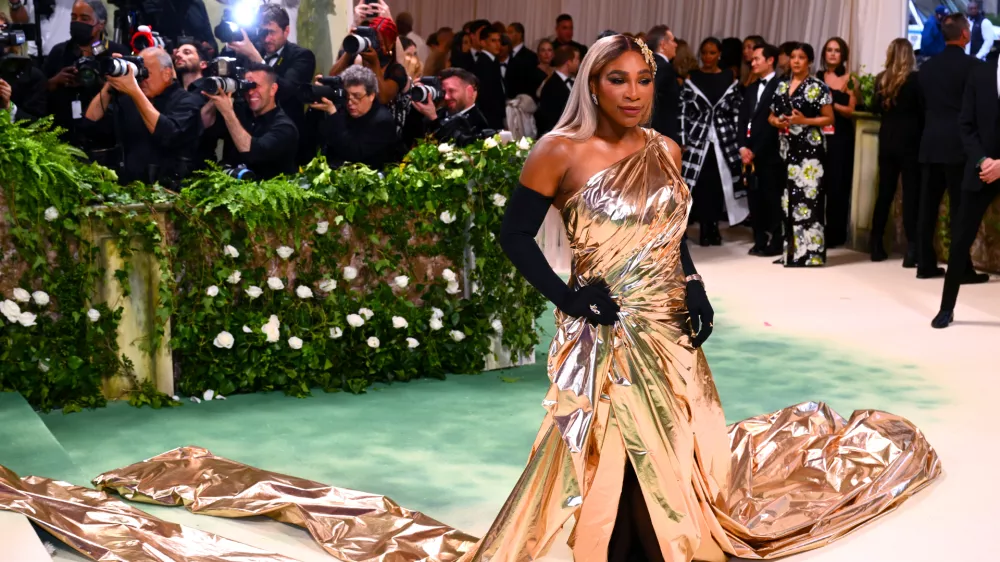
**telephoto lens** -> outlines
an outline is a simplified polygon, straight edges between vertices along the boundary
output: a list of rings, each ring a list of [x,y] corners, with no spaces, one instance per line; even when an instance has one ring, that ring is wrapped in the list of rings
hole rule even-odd
[[[354,33],[350,34],[344,40],[343,45],[344,51],[354,56],[371,48],[378,52],[381,48],[376,29],[362,26],[355,29]]]
[[[344,89],[343,79],[339,76],[325,76],[318,79],[320,85],[312,84],[304,84],[301,88],[301,94],[305,103],[317,103],[321,101],[325,98],[336,104],[340,104],[346,100],[346,93]]]
[[[130,56],[118,58],[112,57],[103,60],[104,68],[104,75],[111,77],[121,77],[127,75],[130,69],[138,82],[148,77],[148,71],[141,57]]]
[[[429,102],[436,103],[444,99],[444,94],[442,85],[440,79],[436,77],[422,77],[411,89],[411,97],[414,102],[423,103]]]
[[[209,94],[214,95],[218,94],[222,92],[230,94],[234,94],[237,90],[238,85],[236,79],[225,77],[213,77],[205,77],[201,85],[202,91]]]

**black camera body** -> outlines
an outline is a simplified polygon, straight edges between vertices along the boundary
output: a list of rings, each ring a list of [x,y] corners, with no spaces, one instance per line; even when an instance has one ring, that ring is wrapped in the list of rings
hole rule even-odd
[[[24,44],[26,40],[25,32],[21,30],[0,30],[0,49],[15,47],[17,47]]]
[[[231,43],[243,40],[243,32],[245,31],[249,40],[255,44],[259,41],[259,30],[256,22],[252,27],[248,29],[241,26],[236,22],[231,9],[225,9],[220,23],[213,30],[216,37],[223,43]]]
[[[324,98],[328,99],[338,107],[342,107],[346,102],[347,97],[342,77],[338,76],[326,76],[319,78],[320,85],[310,84],[306,84],[301,87],[301,97],[305,103],[318,103]]]
[[[222,168],[222,173],[236,180],[251,181],[256,181],[256,174],[244,164],[240,164],[235,166],[227,166]]]
[[[345,52],[352,55],[356,55],[369,49],[373,49],[377,52],[381,53],[381,44],[376,30],[370,27],[362,26],[356,28],[353,33],[349,35],[344,39],[343,46]]]
[[[441,79],[437,77],[422,77],[413,87],[410,92],[412,100],[419,103],[425,103],[429,101],[432,103],[436,103],[444,99],[444,93]]]
[[[80,57],[74,64],[79,82],[86,88],[92,88],[101,85],[106,77],[122,77],[132,70],[137,81],[141,81],[148,78],[149,74],[142,58],[138,56],[113,57],[105,55],[94,57]]]
[[[228,57],[217,57],[208,63],[204,76],[200,81],[200,88],[203,92],[214,95],[223,92],[234,95],[255,89],[256,83],[245,79],[246,70],[240,67],[236,58]]]

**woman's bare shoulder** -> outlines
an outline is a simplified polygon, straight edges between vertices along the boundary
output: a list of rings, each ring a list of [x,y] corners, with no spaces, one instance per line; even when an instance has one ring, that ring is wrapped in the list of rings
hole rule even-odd
[[[581,144],[565,137],[545,135],[532,148],[522,170],[520,182],[524,186],[534,190],[548,197],[555,197],[565,175]]]

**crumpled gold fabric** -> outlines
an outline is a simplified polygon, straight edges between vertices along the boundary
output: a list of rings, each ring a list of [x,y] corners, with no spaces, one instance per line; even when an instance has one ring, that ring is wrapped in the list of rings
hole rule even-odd
[[[294,559],[268,552],[199,530],[158,519],[100,491],[35,476],[20,477],[12,471],[0,465],[0,509],[22,514],[51,533],[72,548],[93,560],[104,562],[295,562]],[[6,559],[0,544],[0,558]]]
[[[472,547],[477,539],[419,513],[401,507],[387,497],[334,487],[303,479],[266,471],[217,456],[202,448],[182,447],[132,465],[102,474],[92,481],[98,489],[110,489],[131,500],[164,505],[184,505],[193,513],[235,518],[264,515],[282,522],[306,528],[315,540],[326,552],[345,562],[401,562],[414,561],[447,562],[456,559]]]
[[[680,251],[692,199],[662,137],[648,130],[646,147],[596,174],[565,202],[562,214],[573,255],[572,284],[578,287],[603,278],[622,309],[613,327],[596,326],[556,313],[557,330],[549,352],[548,370],[552,384],[543,404],[547,411],[524,472],[486,536],[462,561],[531,561],[545,554],[565,522],[572,516],[577,521],[570,540],[576,561],[604,561],[617,515],[626,462],[634,466],[663,556],[668,562],[723,561],[728,554],[749,558],[772,558],[823,546],[893,508],[941,473],[939,459],[918,429],[902,418],[875,411],[857,412],[847,423],[824,405],[806,403],[727,427],[714,382],[702,350],[692,348]]]

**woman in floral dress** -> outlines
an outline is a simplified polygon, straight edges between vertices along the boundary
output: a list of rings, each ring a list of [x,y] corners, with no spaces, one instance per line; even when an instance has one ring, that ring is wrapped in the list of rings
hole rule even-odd
[[[785,241],[783,255],[777,262],[789,267],[824,266],[826,259],[824,198],[820,194],[820,183],[823,176],[826,151],[823,129],[833,124],[834,117],[831,92],[824,82],[810,75],[809,67],[815,57],[811,45],[799,43],[791,51],[791,76],[779,84],[774,96],[769,123],[780,130],[780,152],[787,165],[788,178],[782,200],[782,207],[785,214]]]

